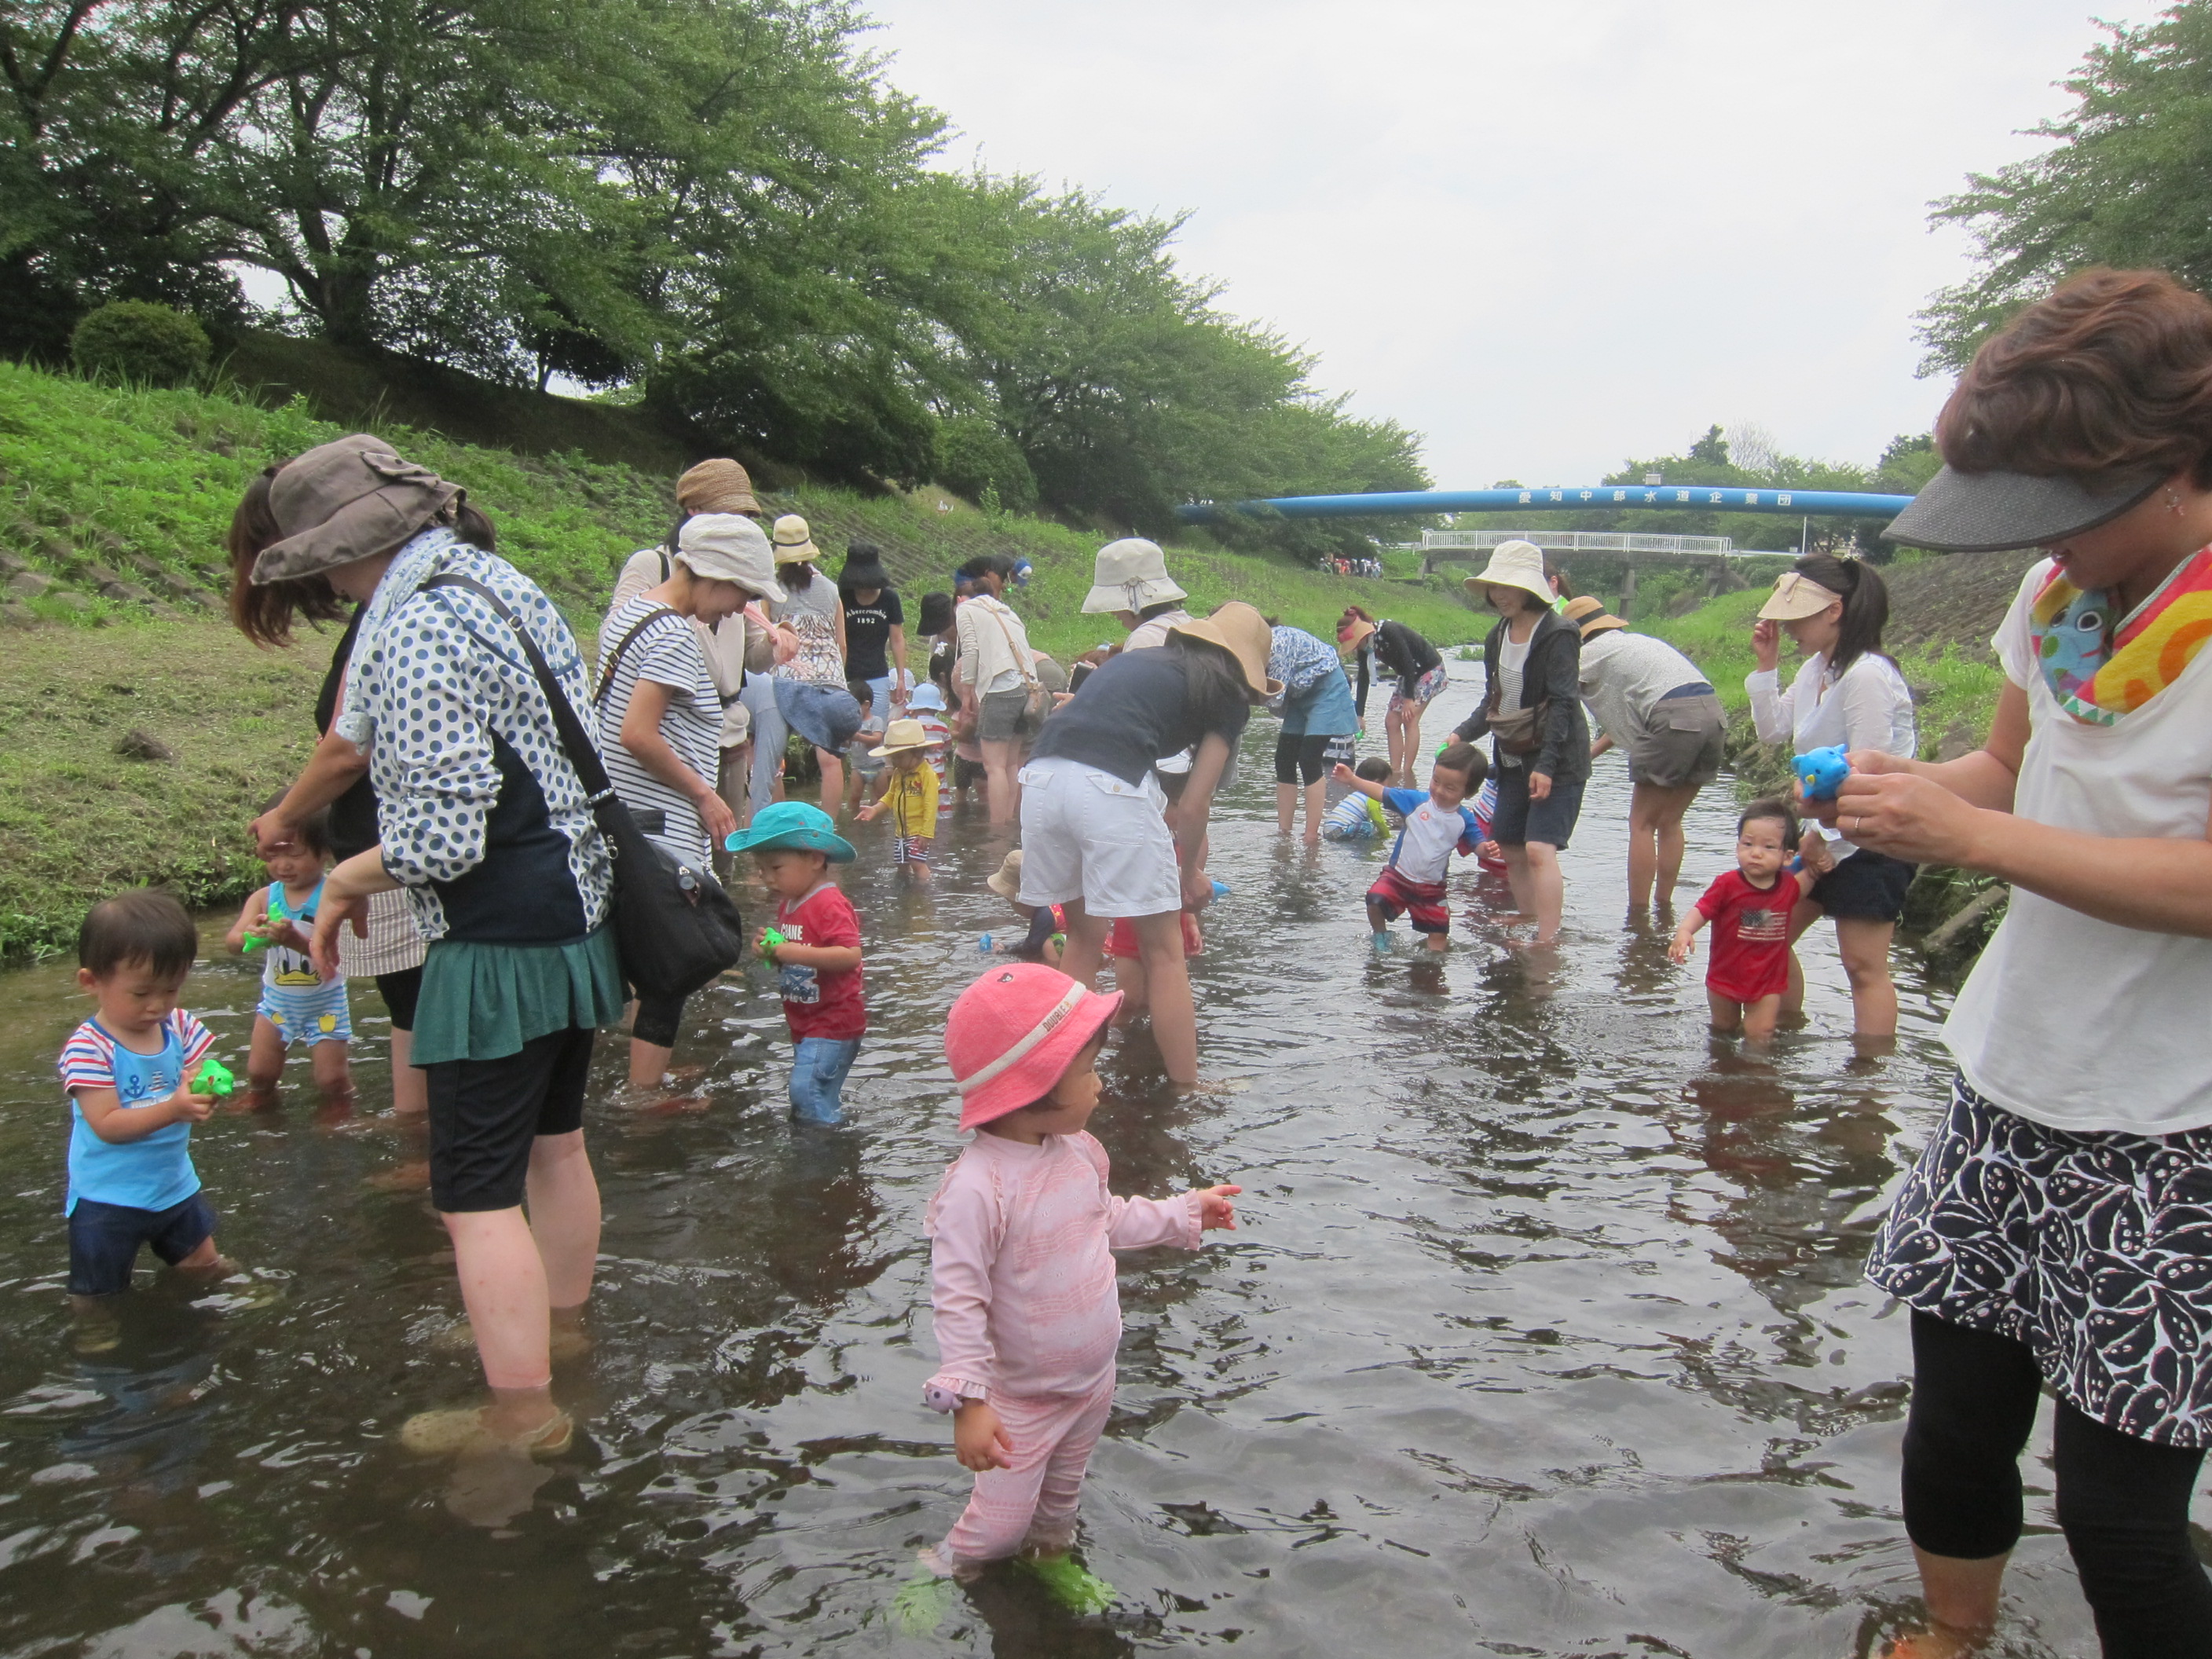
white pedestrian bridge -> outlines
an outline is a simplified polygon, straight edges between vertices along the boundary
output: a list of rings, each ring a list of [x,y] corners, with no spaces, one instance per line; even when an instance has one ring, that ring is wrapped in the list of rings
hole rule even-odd
[[[1729,537],[1621,532],[1543,531],[1424,531],[1420,545],[1426,564],[1466,562],[1474,552],[1488,550],[1509,540],[1524,540],[1548,551],[1722,556],[1736,555]]]

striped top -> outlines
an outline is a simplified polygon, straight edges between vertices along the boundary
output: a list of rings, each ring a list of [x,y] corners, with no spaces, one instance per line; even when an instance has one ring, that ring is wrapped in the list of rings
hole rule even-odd
[[[665,827],[653,837],[672,856],[695,861],[711,854],[705,830],[691,799],[651,775],[620,740],[621,728],[640,679],[666,687],[670,698],[659,724],[660,733],[684,763],[712,787],[720,765],[720,701],[692,623],[641,595],[626,601],[610,612],[600,635],[597,687],[612,652],[644,617],[663,609],[632,641],[596,704],[598,744],[617,793],[635,814],[661,813]]]

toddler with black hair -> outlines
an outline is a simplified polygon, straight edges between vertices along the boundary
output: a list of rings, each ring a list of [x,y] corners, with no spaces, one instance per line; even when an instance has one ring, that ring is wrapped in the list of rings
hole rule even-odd
[[[1710,921],[1715,928],[1706,981],[1713,1032],[1730,1036],[1740,1030],[1748,1041],[1763,1044],[1771,1037],[1788,984],[1791,913],[1818,876],[1802,858],[1793,859],[1800,846],[1799,824],[1787,804],[1771,798],[1752,802],[1739,817],[1736,848],[1737,867],[1717,877],[1677,927],[1668,952],[1675,963],[1686,963],[1696,934]]]
[[[58,1065],[73,1121],[68,1156],[69,1291],[78,1322],[75,1346],[87,1354],[114,1347],[118,1335],[105,1302],[128,1289],[139,1249],[149,1245],[161,1261],[181,1273],[211,1281],[229,1270],[215,1247],[215,1218],[188,1153],[191,1127],[209,1119],[214,1097],[199,1091],[213,1038],[205,1027],[176,1003],[198,950],[198,933],[180,903],[167,893],[139,889],[102,901],[88,912],[79,931],[77,984],[98,1008],[67,1040]]]
[[[326,807],[293,824],[289,840],[263,844],[261,858],[272,880],[248,897],[226,939],[234,951],[266,950],[263,986],[250,1043],[246,1110],[273,1106],[288,1048],[297,1042],[309,1046],[314,1079],[327,1109],[342,1112],[351,1105],[354,1091],[349,1073],[350,1018],[347,982],[342,975],[325,982],[307,954],[331,856]],[[281,796],[263,809],[272,811]]]

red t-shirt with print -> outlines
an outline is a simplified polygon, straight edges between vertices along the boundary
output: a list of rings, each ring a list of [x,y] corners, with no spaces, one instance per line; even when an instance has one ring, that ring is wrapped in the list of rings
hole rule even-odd
[[[1795,874],[1784,871],[1771,888],[1756,888],[1736,869],[1717,878],[1696,904],[1711,926],[1711,949],[1706,981],[1710,989],[1735,1001],[1747,1004],[1787,989],[1790,919],[1802,891]]]
[[[866,1020],[861,969],[836,971],[780,963],[780,990],[793,1041],[811,1037],[853,1040],[865,1035]],[[856,913],[849,900],[834,884],[825,882],[799,901],[779,902],[775,926],[788,942],[819,947],[860,946],[862,941]]]

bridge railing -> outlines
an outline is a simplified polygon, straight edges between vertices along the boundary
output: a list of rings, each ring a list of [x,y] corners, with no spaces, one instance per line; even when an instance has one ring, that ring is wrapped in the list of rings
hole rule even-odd
[[[1428,562],[1461,562],[1450,556],[1487,550],[1510,540],[1524,540],[1547,550],[1729,556],[1736,555],[1730,538],[1651,533],[1542,531],[1424,531],[1421,546]]]

